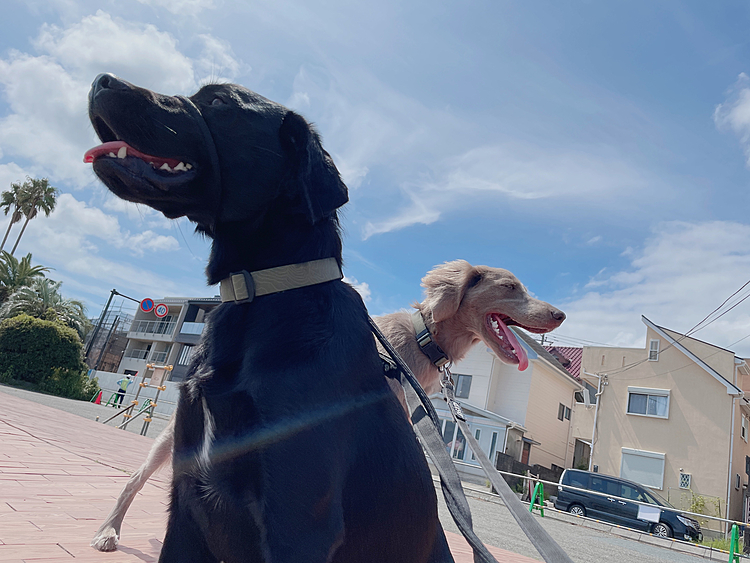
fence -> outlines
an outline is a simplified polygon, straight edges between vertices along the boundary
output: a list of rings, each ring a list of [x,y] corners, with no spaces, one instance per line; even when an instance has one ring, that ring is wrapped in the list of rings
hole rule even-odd
[[[167,387],[166,391],[161,391],[155,413],[158,417],[169,417],[175,410],[179,397],[179,382],[168,381],[163,384]],[[100,388],[103,390],[103,402],[119,389],[117,382],[125,375],[116,373],[101,371],[94,371],[91,375],[98,378]],[[123,401],[123,405],[128,405],[133,400],[140,381],[140,373],[132,381],[127,390]],[[148,398],[155,399],[156,390],[152,388],[143,388],[139,397],[139,403]]]
[[[521,478],[511,476],[514,475],[524,475],[527,471],[545,481],[553,484],[545,491],[553,496],[557,494],[557,484],[563,471],[563,468],[550,469],[536,464],[532,466],[523,463],[504,453],[497,452],[495,465],[511,488],[516,488],[522,482]]]

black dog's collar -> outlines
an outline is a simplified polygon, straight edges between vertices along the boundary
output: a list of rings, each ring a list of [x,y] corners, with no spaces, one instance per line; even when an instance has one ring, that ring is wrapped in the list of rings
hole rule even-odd
[[[416,338],[421,350],[438,369],[442,368],[451,361],[442,349],[434,341],[430,332],[425,323],[420,311],[415,311],[411,317],[413,326],[416,334]]]
[[[344,278],[336,258],[329,258],[282,266],[253,272],[242,271],[232,274],[220,282],[220,294],[222,302],[248,303],[252,301],[255,297],[318,284]]]

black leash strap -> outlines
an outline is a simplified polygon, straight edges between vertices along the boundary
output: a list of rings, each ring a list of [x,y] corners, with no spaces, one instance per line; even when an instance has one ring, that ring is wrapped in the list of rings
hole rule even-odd
[[[373,320],[369,318],[371,329],[381,344],[399,368],[401,382],[414,429],[440,475],[442,488],[448,508],[457,526],[473,549],[475,563],[498,563],[474,532],[469,505],[464,493],[458,473],[439,432],[440,420],[430,400],[410,369],[384,336]],[[460,406],[455,400],[452,383],[448,377],[443,383],[450,411],[493,486],[523,531],[547,563],[573,563],[571,559],[549,535],[513,492],[505,481],[494,468],[474,438],[464,419]]]

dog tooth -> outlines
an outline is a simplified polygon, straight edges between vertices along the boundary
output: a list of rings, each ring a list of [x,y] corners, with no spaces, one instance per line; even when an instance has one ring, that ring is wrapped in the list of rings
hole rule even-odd
[[[183,162],[181,162],[177,165],[175,166],[173,170],[176,171],[183,171],[188,170]]]
[[[126,158],[127,154],[127,148],[124,146],[123,146],[118,150],[117,157],[117,158],[122,159]]]
[[[163,170],[169,171],[171,172],[172,170],[169,165],[166,162],[162,164],[162,166],[158,169]]]
[[[109,152],[108,155],[110,157],[115,158],[116,156],[114,152]]]
[[[192,169],[192,165],[188,163],[186,164],[185,165],[186,169],[188,170]]]

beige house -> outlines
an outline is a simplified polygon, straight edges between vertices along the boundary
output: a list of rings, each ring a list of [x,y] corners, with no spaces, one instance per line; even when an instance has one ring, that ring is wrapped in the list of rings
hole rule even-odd
[[[656,325],[643,316],[646,327],[646,346],[642,348],[583,347],[581,377],[597,390],[589,404],[576,403],[571,434],[575,444],[574,466],[588,465],[599,472],[632,480],[652,488],[679,508],[741,520],[743,488],[747,485],[744,460],[750,453],[748,442],[748,424],[750,408],[742,390],[750,388],[750,366],[732,352]],[[721,529],[715,523],[710,528]]]
[[[570,467],[573,457],[573,444],[571,436],[571,416],[575,394],[583,389],[582,385],[564,369],[559,361],[522,330],[515,330],[529,357],[529,366],[524,372],[499,360],[483,345],[474,346],[464,359],[453,366],[452,371],[456,385],[457,396],[465,411],[469,425],[489,458],[494,461],[496,452],[501,452],[530,465],[538,464],[551,469]],[[464,473],[483,475],[476,461],[463,445],[463,438],[455,427],[441,397],[432,399],[443,421],[443,433],[446,444],[454,458],[460,463]]]

